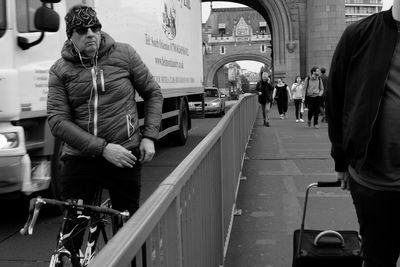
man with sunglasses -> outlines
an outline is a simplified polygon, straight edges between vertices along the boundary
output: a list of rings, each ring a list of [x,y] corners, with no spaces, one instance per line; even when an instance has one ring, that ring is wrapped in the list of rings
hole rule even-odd
[[[65,17],[67,40],[62,49],[61,58],[54,63],[50,70],[48,101],[48,121],[53,135],[64,142],[61,159],[64,163],[61,173],[62,199],[82,199],[84,203],[91,204],[99,188],[108,188],[113,208],[121,211],[127,210],[132,214],[139,208],[141,163],[150,161],[155,153],[154,142],[157,139],[161,120],[163,97],[159,86],[137,53],[130,45],[116,42],[106,33],[101,31],[102,26],[94,10],[90,7],[80,5],[72,7]],[[72,261],[78,265],[78,252],[83,238],[79,237],[65,246],[72,255]],[[135,96],[136,91],[144,101],[144,126],[140,128]],[[74,223],[72,219],[69,229],[73,229]]]

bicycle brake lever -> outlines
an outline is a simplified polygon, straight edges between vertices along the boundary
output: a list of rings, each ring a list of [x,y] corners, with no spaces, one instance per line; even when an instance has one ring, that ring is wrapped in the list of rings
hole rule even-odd
[[[126,210],[120,213],[120,214],[122,218],[124,224],[125,223],[126,223],[130,217],[130,213]]]
[[[45,205],[45,201],[39,196],[39,197],[31,199],[30,201],[29,210],[29,215],[27,221],[24,226],[20,231],[21,236],[22,235],[32,235],[34,226],[38,217],[41,208],[44,203]]]

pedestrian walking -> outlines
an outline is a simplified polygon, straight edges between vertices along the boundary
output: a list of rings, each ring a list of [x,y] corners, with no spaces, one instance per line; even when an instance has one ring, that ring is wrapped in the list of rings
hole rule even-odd
[[[273,99],[276,99],[278,110],[280,117],[281,120],[287,118],[288,103],[291,98],[289,87],[281,80],[283,79],[278,79],[275,87],[273,93]]]
[[[327,115],[325,111],[326,103],[326,95],[328,91],[328,77],[326,74],[326,68],[322,67],[321,66],[320,73],[321,71],[321,76],[320,76],[323,86],[324,90],[322,95],[321,97],[321,101],[320,110],[322,117],[321,122],[327,122]]]
[[[99,188],[108,188],[113,208],[121,211],[128,210],[131,215],[139,208],[141,177],[141,164],[151,160],[155,153],[154,141],[158,138],[162,112],[163,97],[159,86],[135,50],[130,45],[114,41],[112,37],[101,30],[102,26],[94,9],[86,6],[78,5],[71,8],[65,16],[67,39],[61,51],[61,58],[54,63],[50,70],[48,100],[47,98],[48,121],[52,134],[64,142],[62,159],[64,163],[60,175],[63,199],[82,199],[84,204],[92,204]],[[72,241],[66,242],[65,248],[71,255],[71,260],[75,267],[79,265],[79,252],[82,242],[83,234],[77,234],[82,226],[76,223],[77,214],[69,218],[66,228],[67,233],[76,235]],[[144,126],[139,128],[139,117],[135,100],[136,92],[144,101]]]
[[[321,97],[323,93],[324,89],[322,82],[319,76],[320,71],[318,67],[313,67],[310,72],[312,76],[306,77],[304,84],[305,89],[305,102],[308,108],[308,126],[311,127],[312,119],[313,121],[314,128],[318,129],[319,127],[318,122],[320,110]]]
[[[304,100],[305,97],[304,92],[304,84],[300,76],[296,76],[295,82],[293,84],[291,89],[292,97],[293,100],[295,105],[295,111],[296,123],[300,122],[304,122],[303,117],[303,112],[302,107]]]
[[[400,1],[393,1],[393,7],[389,10],[380,12],[349,25],[344,32],[333,55],[328,83],[329,90],[327,96],[328,127],[329,137],[332,144],[331,154],[334,160],[338,179],[343,181],[343,188],[350,189],[359,223],[362,240],[362,249],[365,267],[395,267],[400,255],[400,96],[400,21]]]
[[[268,127],[270,126],[269,119],[269,113],[271,105],[273,99],[272,95],[273,91],[273,88],[270,82],[269,74],[265,71],[262,71],[260,75],[260,80],[257,84],[256,86],[256,90],[258,93],[258,101],[261,106],[264,126]]]

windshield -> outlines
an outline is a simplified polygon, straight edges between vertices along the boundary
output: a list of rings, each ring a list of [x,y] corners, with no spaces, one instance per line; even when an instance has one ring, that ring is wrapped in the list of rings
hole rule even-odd
[[[218,91],[216,90],[207,90],[206,88],[205,92],[205,96],[208,97],[218,97]]]
[[[0,0],[0,36],[1,38],[4,34],[6,29],[6,5],[5,1],[7,0]]]
[[[18,31],[22,33],[32,32],[39,31],[35,28],[34,23],[34,16],[37,9],[42,5],[40,0],[17,0],[16,3],[16,9],[17,21]]]

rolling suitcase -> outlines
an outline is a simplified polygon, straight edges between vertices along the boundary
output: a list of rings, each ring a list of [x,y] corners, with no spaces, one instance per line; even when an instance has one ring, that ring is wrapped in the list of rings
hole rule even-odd
[[[340,187],[340,181],[334,182],[319,182],[310,184],[307,188],[306,192],[302,219],[301,228],[294,231],[293,242],[293,262],[292,267],[361,267],[363,261],[361,253],[361,247],[359,235],[357,231],[311,230],[313,229],[304,229],[307,204],[309,192],[312,187]]]

